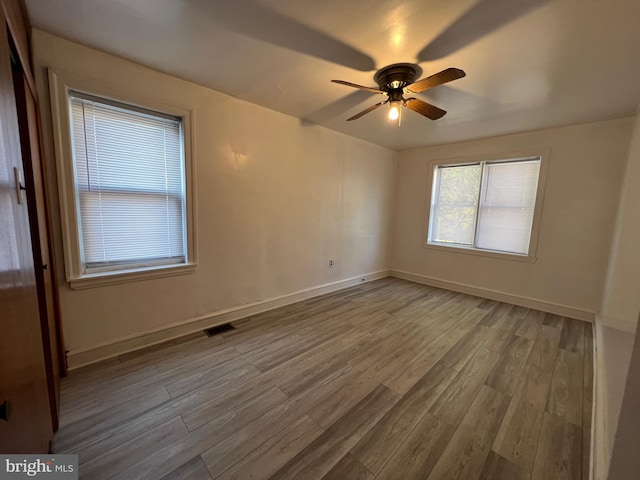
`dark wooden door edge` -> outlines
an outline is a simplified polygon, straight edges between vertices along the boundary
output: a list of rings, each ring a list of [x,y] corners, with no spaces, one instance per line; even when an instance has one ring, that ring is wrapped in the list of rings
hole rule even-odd
[[[42,243],[47,241],[41,236],[39,218],[44,213],[37,210],[36,185],[29,127],[26,95],[31,94],[25,90],[25,81],[24,72],[20,64],[16,62],[12,62],[13,81],[19,130],[19,136],[23,162],[30,230],[40,318],[42,342],[44,352],[53,432],[58,429],[58,395],[59,375],[57,365],[53,360],[59,354],[53,350],[52,345],[57,346],[56,333],[50,326],[56,322],[50,322],[51,313],[47,304],[44,261],[49,269],[49,258],[43,259]],[[19,58],[14,55],[14,59]]]

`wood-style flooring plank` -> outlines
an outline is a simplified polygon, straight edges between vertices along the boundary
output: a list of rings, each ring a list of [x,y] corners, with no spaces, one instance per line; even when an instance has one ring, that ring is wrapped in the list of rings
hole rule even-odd
[[[493,328],[494,327],[499,324],[499,323],[504,316],[508,315],[511,310],[516,307],[512,305],[500,302],[498,302],[492,309],[488,310],[487,314],[483,318],[480,323],[481,325]]]
[[[474,326],[480,322],[486,315],[485,311],[473,308],[469,309],[455,303],[455,300],[452,300],[453,307],[448,311],[430,315],[427,317],[423,317],[419,324],[425,331],[429,333],[429,340],[457,327],[461,327],[466,330],[465,335]]]
[[[509,315],[517,319],[524,319],[528,314],[530,310],[529,308],[521,306],[516,306],[510,311]]]
[[[280,389],[289,396],[294,396],[311,388],[316,384],[323,381],[324,379],[332,377],[336,372],[348,366],[338,355],[326,362],[311,366],[305,369],[298,374],[290,377],[276,375],[274,380]]]
[[[163,472],[177,468],[194,457],[200,455],[209,447],[221,441],[256,418],[271,410],[286,400],[286,396],[276,388],[272,388],[221,416],[215,418],[201,427],[183,436],[176,441],[162,448],[157,449],[151,454],[142,458],[134,465],[127,469],[120,470],[120,478],[130,478],[154,480],[161,477]]]
[[[512,317],[508,314],[506,314],[496,322],[484,339],[483,347],[498,353],[503,353],[507,347],[511,345],[514,340],[515,333],[524,320]]]
[[[464,416],[475,399],[483,384],[499,358],[499,353],[480,348],[450,383],[434,404],[429,411],[431,414],[445,421],[450,425],[457,426]]]
[[[426,479],[434,467],[456,429],[431,414],[427,413],[422,418],[406,439],[376,477],[376,480],[395,480]]]
[[[190,370],[183,373],[177,377],[174,374],[171,379],[166,379],[165,387],[173,399],[186,393],[197,389],[209,383],[227,375],[232,375],[237,371],[246,367],[249,365],[245,360],[238,359],[235,355],[227,359],[227,361],[217,365],[212,362],[202,369],[192,365]]]
[[[210,338],[206,338],[197,350],[191,350],[183,356],[175,355],[168,359],[161,359],[154,364],[160,373],[157,379],[165,385],[174,379],[183,377],[185,373],[189,373],[195,368],[204,365],[210,368],[221,365],[228,361],[240,357],[240,353],[232,346],[226,346],[224,343],[212,342]],[[206,347],[211,341],[211,346]]]
[[[324,477],[323,475],[322,480],[372,480],[375,476],[370,472],[350,454],[346,454]]]
[[[443,356],[462,338],[466,335],[469,330],[474,327],[465,325],[461,328],[455,327],[439,336],[432,342],[424,346],[422,350],[418,353],[383,383],[398,394],[403,394],[410,390]]]
[[[372,427],[398,400],[399,396],[387,388],[381,385],[374,390],[301,452],[272,476],[271,480],[283,480],[287,479],[296,480],[302,478],[320,478],[328,473],[340,460]]]
[[[478,478],[480,480],[530,480],[530,473],[513,463],[509,461],[492,451],[491,451]]]
[[[542,423],[547,395],[551,381],[552,373],[551,369],[542,371],[534,367],[528,366],[507,410],[504,419],[493,446],[493,450],[508,460],[528,471],[532,470]]]
[[[322,402],[315,405],[308,413],[313,418],[323,427],[327,428],[342,416],[349,409],[368,394],[375,387],[383,383],[414,356],[414,352],[399,348],[394,350],[388,350],[383,354],[355,379],[352,383],[337,391]],[[362,366],[362,362],[357,365]]]
[[[252,355],[249,361],[261,371],[265,372],[284,362],[303,354],[310,349],[316,346],[323,344],[331,339],[347,332],[350,326],[346,325],[337,324],[329,326],[326,330],[319,326],[315,332],[310,332],[305,335],[299,335],[286,337],[280,348],[276,349],[271,348],[267,349],[260,355]]]
[[[155,345],[139,351],[130,352],[119,357],[121,362],[128,365],[154,365],[161,372],[181,366],[198,358],[203,354],[209,354],[227,350],[230,345],[224,344],[222,337],[209,337],[202,331],[195,335],[190,335],[185,339],[176,339],[163,344]]]
[[[511,344],[501,356],[486,380],[486,385],[497,390],[501,391],[510,396],[512,396],[524,370],[527,359],[533,345],[533,342],[525,337],[514,335]]]
[[[244,376],[245,384],[234,386],[216,395],[212,395],[207,398],[203,398],[197,402],[192,399],[195,397],[183,396],[185,402],[179,406],[180,413],[187,427],[192,431],[205,424],[224,413],[225,415],[230,411],[271,389],[275,388],[272,381],[261,376]]]
[[[217,476],[230,469],[274,437],[279,435],[283,430],[289,428],[291,424],[299,420],[296,416],[301,414],[300,404],[290,403],[283,403],[255,419],[203,452],[202,457],[210,472]]]
[[[246,456],[240,461],[224,472],[214,472],[214,478],[220,480],[264,480],[268,478],[294,457],[324,431],[318,424],[309,417],[304,415],[266,442]]]
[[[542,312],[534,310],[529,310],[523,321],[520,325],[516,331],[516,335],[524,337],[534,341],[537,338],[540,328],[541,327],[546,314]]]
[[[200,456],[197,456],[177,469],[164,476],[161,480],[212,480],[210,475]]]
[[[367,333],[360,332],[360,334],[348,334],[334,341],[329,345],[322,344],[306,353],[282,363],[261,375],[266,378],[271,378],[287,395],[293,395],[307,388],[308,385],[314,381],[314,376],[321,375],[321,371],[330,371],[337,365],[343,364],[360,352],[380,342],[381,339]]]
[[[251,371],[252,367],[245,369],[239,369],[232,375],[228,375],[201,388],[179,397],[171,399],[128,420],[106,428],[102,428],[98,425],[93,427],[85,434],[76,438],[77,443],[69,450],[76,453],[83,459],[90,459],[126,441],[133,436],[139,436],[155,426],[166,421],[174,416],[197,410],[203,405],[216,405],[216,415],[224,414],[226,410],[255,396],[262,391],[273,385],[269,382],[264,382]]]
[[[481,325],[476,325],[459,341],[446,354],[440,361],[441,364],[459,372],[463,367],[481,346],[491,331],[491,328]]]
[[[453,379],[457,373],[450,369],[439,365],[434,367],[395,405],[387,413],[358,443],[351,451],[354,457],[372,472],[377,474],[406,438],[447,386]]]
[[[569,422],[564,421],[550,414],[545,414],[543,422],[541,435],[531,479],[536,480],[580,480],[582,464],[581,454],[582,450],[582,433],[581,428]]]
[[[61,401],[66,407],[61,413],[60,417],[61,427],[86,417],[77,411],[83,409],[89,410],[91,403],[127,388],[138,385],[150,377],[154,377],[159,373],[157,368],[154,364],[143,366],[133,366],[126,368],[120,364],[105,367],[104,378],[90,376],[82,373],[80,378],[73,377],[62,383],[61,394]],[[85,367],[93,371],[95,366]],[[93,412],[88,412],[89,416]]]
[[[179,416],[178,416],[144,433],[144,438],[135,437],[94,458],[87,462],[83,462],[84,458],[80,458],[80,466],[83,479],[97,479],[109,477],[113,465],[117,464],[118,468],[125,469],[137,463],[141,457],[154,453],[157,449],[174,442],[189,432]]]
[[[547,313],[543,320],[543,325],[559,329],[563,328],[565,318],[561,316],[549,313]]]
[[[210,471],[223,472],[237,462],[310,410],[315,404],[323,402],[325,398],[352,382],[360,373],[346,366],[331,379],[324,380],[310,389],[286,401],[245,425],[214,445],[203,454],[203,458]]]
[[[348,360],[348,364],[361,371],[367,370],[373,362],[379,362],[382,357],[392,355],[398,351],[401,346],[406,346],[404,340],[407,328],[409,328],[413,331],[417,331],[420,327],[412,323],[411,325],[403,327],[403,331],[398,332],[392,335],[384,336],[374,332],[372,334],[384,340],[379,344],[374,345],[354,356]]]
[[[511,397],[489,387],[483,386],[437,462],[428,478],[432,480],[443,479],[477,479],[485,463],[491,449],[492,444],[509,403]]]
[[[128,398],[95,414],[61,428],[56,436],[54,444],[56,451],[69,451],[74,449],[78,442],[91,437],[93,433],[97,433],[136,417],[146,411],[162,404],[171,398],[164,387],[149,389],[142,389],[137,395],[133,395]]]
[[[584,392],[583,389],[583,356],[568,350],[559,349],[556,359],[556,363],[548,396],[546,410],[547,412],[564,419],[580,427],[582,426],[583,417],[582,413]]]
[[[521,379],[517,386],[506,414],[493,446],[493,450],[505,458],[531,473],[538,443],[539,435],[558,350],[560,338],[560,329],[549,325],[543,325],[527,359],[525,370]]]
[[[563,325],[559,348],[583,355],[584,350],[585,322],[568,318],[566,318]]]
[[[542,326],[527,360],[527,365],[536,368],[541,371],[550,371],[554,369],[556,356],[558,351],[561,333],[559,329],[544,325]]]
[[[344,415],[348,410],[359,402],[369,394],[374,389],[381,384],[380,378],[376,371],[370,372],[359,372],[353,368],[350,382],[344,385],[344,387],[336,390],[330,395],[325,397],[322,402],[318,402],[307,411],[308,415],[325,428],[328,428]]]
[[[478,305],[477,308],[487,311],[491,311],[492,310],[497,306],[498,302],[494,300],[486,299],[481,299],[481,301]]]

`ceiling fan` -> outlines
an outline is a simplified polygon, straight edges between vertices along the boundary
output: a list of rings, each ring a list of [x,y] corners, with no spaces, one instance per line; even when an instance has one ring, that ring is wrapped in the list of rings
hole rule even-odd
[[[387,66],[377,71],[373,80],[378,84],[378,88],[368,87],[340,80],[331,80],[332,82],[378,94],[386,95],[387,99],[368,108],[347,119],[347,121],[355,120],[385,104],[389,103],[389,110],[388,117],[390,121],[397,121],[400,125],[401,107],[404,106],[430,119],[435,120],[445,115],[446,111],[414,97],[407,98],[403,96],[423,91],[466,76],[463,70],[455,68],[449,68],[430,76],[416,81],[417,77],[422,73],[422,69],[416,64],[404,63],[400,63]]]

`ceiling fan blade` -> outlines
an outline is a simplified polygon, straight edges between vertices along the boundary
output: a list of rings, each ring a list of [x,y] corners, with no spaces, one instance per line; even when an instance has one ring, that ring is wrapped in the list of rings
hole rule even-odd
[[[404,87],[405,90],[414,93],[418,93],[423,91],[466,76],[466,74],[463,70],[456,68],[448,68],[440,72],[415,82]]]
[[[375,88],[363,86],[349,82],[344,81],[340,80],[331,80],[331,82],[351,87],[371,92],[371,93],[384,94],[385,92]]]
[[[410,98],[405,100],[405,106],[410,109],[424,116],[433,120],[439,119],[446,114],[446,111],[439,108],[435,106],[418,99],[414,98]]]
[[[371,106],[355,115],[347,119],[347,121],[350,121],[355,120],[367,114],[376,109],[387,102],[388,101],[383,101],[385,102],[380,102]]]

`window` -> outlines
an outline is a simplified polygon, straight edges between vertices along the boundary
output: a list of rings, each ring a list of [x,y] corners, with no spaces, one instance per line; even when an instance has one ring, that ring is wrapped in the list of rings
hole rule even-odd
[[[192,208],[189,192],[191,184],[187,149],[188,114],[165,113],[158,109],[143,107],[92,94],[60,84],[53,73],[52,98],[56,131],[67,133],[57,146],[60,168],[61,204],[63,212],[66,271],[71,286],[83,287],[191,271],[194,266]]]
[[[529,255],[540,171],[541,157],[478,162],[465,164],[436,165],[434,171],[428,238],[428,244],[521,255]]]

